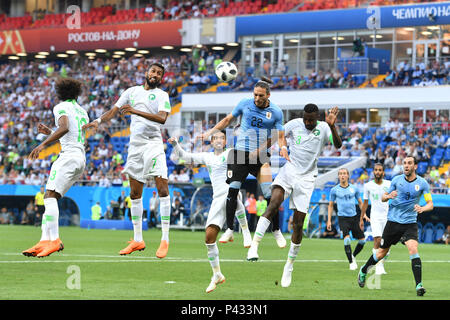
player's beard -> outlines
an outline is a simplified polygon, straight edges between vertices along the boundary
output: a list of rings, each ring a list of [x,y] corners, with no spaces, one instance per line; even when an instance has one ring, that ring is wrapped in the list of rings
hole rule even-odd
[[[160,82],[160,80],[159,82],[156,77],[155,80],[156,78],[155,82],[152,83],[150,80],[152,78],[146,78],[146,81],[147,85],[151,88],[149,89],[154,89],[159,86]]]

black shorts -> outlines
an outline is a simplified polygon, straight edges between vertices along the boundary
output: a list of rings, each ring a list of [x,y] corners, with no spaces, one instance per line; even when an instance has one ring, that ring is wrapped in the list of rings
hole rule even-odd
[[[226,182],[229,184],[234,181],[244,183],[249,173],[253,175],[253,176],[257,177],[260,172],[261,168],[265,162],[261,162],[261,159],[257,158],[256,160],[252,159],[251,161],[249,158],[250,152],[247,152],[234,149],[228,154],[227,165],[227,178]],[[267,154],[268,158],[266,159],[270,159],[270,154]]]
[[[403,224],[391,221],[387,221],[387,222],[383,231],[380,247],[386,249],[393,245],[397,244],[400,240],[404,245],[407,240],[414,240],[418,241],[418,228],[417,223]]]
[[[360,225],[360,215],[356,215],[352,217],[344,217],[342,216],[338,217],[339,226],[343,234],[343,238],[350,234],[348,233],[351,231],[354,239],[361,239],[365,238],[364,232],[361,230]]]

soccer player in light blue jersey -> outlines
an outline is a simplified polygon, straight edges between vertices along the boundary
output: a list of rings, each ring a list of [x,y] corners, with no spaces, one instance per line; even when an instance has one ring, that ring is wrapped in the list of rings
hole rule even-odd
[[[357,266],[355,258],[359,252],[363,249],[365,242],[363,215],[358,216],[356,210],[356,203],[357,201],[361,210],[362,206],[362,201],[357,187],[349,183],[349,171],[345,168],[341,168],[338,172],[339,184],[332,188],[330,192],[330,198],[328,212],[327,229],[331,232],[331,218],[335,201],[337,205],[337,213],[339,225],[344,237],[344,249],[349,262],[349,270],[356,270]],[[352,254],[351,239],[349,233],[351,230],[353,237],[359,240]]]
[[[429,184],[421,177],[416,175],[417,165],[417,161],[414,156],[408,155],[403,161],[403,170],[404,174],[397,176],[392,180],[390,188],[382,197],[382,201],[385,202],[390,200],[388,216],[388,220],[384,229],[380,247],[375,254],[370,257],[366,263],[360,270],[358,277],[358,283],[360,287],[364,287],[366,278],[369,268],[385,257],[389,250],[391,245],[394,245],[400,241],[407,247],[410,255],[412,270],[416,284],[416,292],[418,296],[423,296],[426,291],[422,283],[422,277],[421,260],[418,251],[418,236],[417,215],[429,211],[433,210],[433,203],[429,188]],[[426,206],[420,206],[419,202],[422,195],[424,196],[426,202]]]
[[[279,142],[284,140],[283,115],[282,111],[279,107],[269,100],[271,80],[264,78],[255,84],[253,92],[254,97],[241,100],[231,113],[219,122],[216,126],[199,137],[206,140],[215,132],[223,130],[231,124],[234,119],[241,117],[240,130],[234,150],[229,153],[227,161],[227,182],[230,186],[227,197],[226,212],[227,230],[219,240],[222,244],[233,240],[233,228],[239,190],[249,174],[255,175],[260,185],[264,196],[269,203],[271,191],[272,176],[270,166],[270,155],[267,148],[271,146],[277,135]],[[279,247],[283,248],[287,245],[279,226],[279,213],[272,219],[272,230]]]

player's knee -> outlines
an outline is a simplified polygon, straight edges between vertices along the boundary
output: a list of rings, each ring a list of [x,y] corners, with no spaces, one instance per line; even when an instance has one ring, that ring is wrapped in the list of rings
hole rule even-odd
[[[140,199],[142,197],[142,193],[138,191],[134,190],[131,190],[130,193],[130,198],[133,200]]]

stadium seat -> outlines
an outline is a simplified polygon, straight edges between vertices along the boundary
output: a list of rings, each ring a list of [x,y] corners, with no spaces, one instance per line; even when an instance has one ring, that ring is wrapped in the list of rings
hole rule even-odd
[[[441,239],[445,231],[445,227],[443,223],[438,223],[435,225],[434,232],[434,236],[433,241],[435,241]]]
[[[418,230],[418,238],[419,242],[422,242],[422,237],[423,227],[421,223],[419,222],[417,222]]]
[[[426,173],[428,166],[428,162],[419,162],[418,165],[417,173],[420,175],[424,175],[422,174]]]
[[[434,238],[434,228],[433,224],[429,222],[428,224],[427,222],[423,228],[423,232],[422,239],[424,243],[432,243]]]

